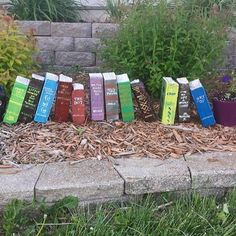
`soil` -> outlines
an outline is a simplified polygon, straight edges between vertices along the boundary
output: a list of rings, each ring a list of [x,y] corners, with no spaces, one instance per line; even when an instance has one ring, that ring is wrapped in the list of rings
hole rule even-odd
[[[235,128],[229,128],[218,125],[207,129],[202,127],[199,122],[196,115],[196,111],[192,108],[193,114],[192,123],[184,124],[178,124],[171,126],[165,126],[158,121],[151,123],[147,123],[142,120],[136,104],[135,105],[136,120],[129,123],[125,123],[118,121],[112,123],[102,122],[92,122],[87,118],[86,123],[81,126],[77,126],[70,122],[66,123],[56,123],[51,121],[46,124],[41,124],[35,123],[10,125],[0,124],[0,167],[22,164],[32,164],[67,161],[76,162],[87,158],[92,159],[107,159],[111,160],[115,158],[137,158],[148,157],[152,158],[165,159],[170,157],[175,158],[179,158],[187,154],[200,153],[212,151],[218,151],[222,152],[227,151],[236,152],[236,135]],[[89,103],[88,92],[88,74],[80,73],[75,76],[71,75],[76,82],[84,83],[87,94],[86,103]],[[159,111],[159,105],[157,101],[153,102],[156,113]]]
[[[236,93],[220,93],[218,94],[213,98],[220,101],[229,102],[236,102]]]

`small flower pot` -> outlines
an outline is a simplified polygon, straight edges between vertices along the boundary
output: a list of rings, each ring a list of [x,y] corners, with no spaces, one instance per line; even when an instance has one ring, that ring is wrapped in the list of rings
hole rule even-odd
[[[217,99],[214,99],[213,102],[213,107],[215,118],[217,123],[222,125],[231,127],[236,126],[236,101],[221,101]]]

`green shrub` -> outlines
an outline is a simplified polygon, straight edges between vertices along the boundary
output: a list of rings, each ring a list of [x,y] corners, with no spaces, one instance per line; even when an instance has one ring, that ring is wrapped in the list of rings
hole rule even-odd
[[[180,1],[175,1],[174,7],[170,6],[166,0],[162,0],[160,3],[155,5],[146,3],[139,4],[129,12],[129,16],[121,22],[120,29],[114,38],[110,39],[104,41],[105,46],[101,54],[106,63],[106,67],[111,68],[118,73],[122,73],[127,72],[131,79],[139,78],[143,80],[150,92],[155,96],[159,95],[161,80],[162,76],[170,76],[175,77],[186,76],[190,79],[201,77],[213,69],[220,60],[222,54],[222,50],[226,45],[226,38],[227,34],[226,29],[229,25],[228,16],[224,11],[217,14],[210,14],[204,7],[188,8]]]
[[[78,7],[81,5],[74,0],[11,0],[10,2],[11,7],[10,8],[10,13],[15,16],[16,19],[21,20],[47,20],[55,22],[74,22],[78,21],[79,17]]]
[[[16,24],[14,22],[11,17],[7,16],[0,16],[0,75],[0,83],[5,85],[7,89],[8,93],[9,93],[12,85],[17,75],[29,76],[36,65],[33,59],[33,56],[35,52],[35,43],[33,39],[30,35],[26,36],[20,35],[19,31]]]

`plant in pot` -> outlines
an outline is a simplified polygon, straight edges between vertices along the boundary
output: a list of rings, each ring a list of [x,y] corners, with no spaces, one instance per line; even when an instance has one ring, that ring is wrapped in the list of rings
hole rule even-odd
[[[219,84],[218,90],[215,94],[213,100],[213,108],[216,120],[217,123],[226,126],[236,126],[236,76],[233,72],[229,74],[225,75],[219,79],[218,86]]]

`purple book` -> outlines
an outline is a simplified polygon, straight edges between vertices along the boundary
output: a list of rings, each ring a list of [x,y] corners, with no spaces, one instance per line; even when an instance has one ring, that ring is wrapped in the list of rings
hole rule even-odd
[[[90,96],[91,114],[91,120],[97,121],[101,121],[105,119],[104,108],[104,94],[103,79],[103,75],[100,73],[91,73],[89,74],[90,80]]]

